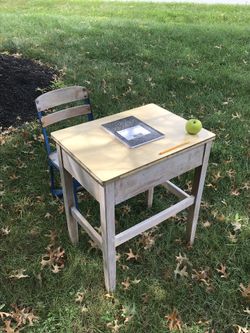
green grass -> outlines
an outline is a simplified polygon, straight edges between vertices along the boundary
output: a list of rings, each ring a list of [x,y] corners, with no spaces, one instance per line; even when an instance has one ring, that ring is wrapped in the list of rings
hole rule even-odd
[[[155,232],[155,245],[145,250],[140,236],[118,248],[121,258],[118,264],[117,290],[113,298],[107,298],[104,287],[101,252],[90,247],[88,235],[82,232],[79,247],[73,247],[69,241],[61,204],[49,196],[47,167],[42,143],[37,138],[40,132],[35,122],[9,134],[1,146],[0,165],[0,228],[10,228],[8,236],[0,229],[0,311],[11,312],[13,304],[33,310],[40,319],[34,328],[28,326],[25,331],[40,333],[51,332],[112,332],[107,324],[118,319],[119,332],[170,332],[165,317],[176,308],[182,320],[183,331],[188,333],[219,332],[237,332],[237,325],[245,327],[249,321],[249,314],[243,311],[250,305],[240,292],[240,284],[246,287],[249,283],[250,263],[249,256],[250,236],[247,188],[248,158],[249,94],[250,68],[250,8],[242,6],[211,6],[176,4],[147,4],[89,1],[0,1],[0,52],[19,53],[26,57],[41,61],[63,71],[63,85],[76,84],[85,85],[90,89],[96,118],[152,102],[160,105],[186,118],[193,116],[202,120],[204,127],[218,134],[212,150],[195,245],[189,249],[183,241],[186,214],[161,225]],[[141,220],[173,201],[160,186],[156,192],[153,209],[147,211],[145,193],[120,205],[116,209],[119,230]],[[50,241],[48,235],[50,230],[55,230],[57,237],[54,245],[62,246],[66,253],[65,268],[56,275],[48,268],[41,269],[40,263]],[[85,193],[80,207],[94,224],[99,218],[98,204]],[[188,277],[174,278],[178,254],[186,254],[192,265],[187,265]],[[192,279],[193,270],[208,272],[206,283]],[[17,280],[9,278],[13,271],[23,268],[29,277]],[[121,283],[128,278],[142,280],[125,291]],[[228,278],[221,278],[217,270],[221,263],[227,266]],[[139,257],[137,261],[125,261],[130,247]],[[185,187],[191,176],[185,175],[176,181]],[[81,305],[75,301],[76,292],[84,292],[84,298]],[[234,231],[235,222],[241,223],[241,230]],[[203,225],[207,220],[212,224],[207,229]],[[88,312],[80,311],[83,305],[87,308]],[[131,316],[131,320],[124,324],[125,318]],[[130,268],[124,271],[121,265],[126,265]],[[230,233],[236,238],[230,239]]]

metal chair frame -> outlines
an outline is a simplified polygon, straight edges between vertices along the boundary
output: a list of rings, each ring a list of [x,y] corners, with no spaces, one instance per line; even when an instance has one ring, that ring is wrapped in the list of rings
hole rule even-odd
[[[35,101],[38,118],[42,128],[42,132],[44,139],[44,143],[47,154],[50,176],[50,188],[51,194],[55,197],[62,197],[63,193],[61,188],[56,188],[55,181],[55,170],[59,171],[59,165],[56,150],[52,150],[47,129],[48,126],[61,121],[78,116],[86,115],[89,121],[94,119],[90,100],[88,92],[86,88],[81,86],[72,86],[67,88],[57,89],[40,95]],[[79,106],[70,107],[65,109],[56,111],[47,115],[46,116],[46,111],[53,110],[52,108],[78,101],[84,102]],[[77,202],[77,192],[81,185],[73,178],[73,187],[76,204]]]

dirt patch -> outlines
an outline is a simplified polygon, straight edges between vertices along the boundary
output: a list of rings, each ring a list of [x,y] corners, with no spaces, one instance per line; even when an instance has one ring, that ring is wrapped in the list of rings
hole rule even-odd
[[[44,90],[49,89],[57,73],[54,69],[48,67],[40,64],[29,59],[25,59],[19,56],[13,56],[4,54],[0,54],[0,128],[5,129],[11,126],[17,126],[27,121],[32,121],[36,119],[36,109],[34,101],[41,93],[40,89]]]

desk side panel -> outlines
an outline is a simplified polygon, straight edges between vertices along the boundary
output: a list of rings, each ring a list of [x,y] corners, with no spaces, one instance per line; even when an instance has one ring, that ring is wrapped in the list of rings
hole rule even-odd
[[[64,167],[88,192],[99,202],[100,202],[100,195],[101,185],[87,172],[71,157],[63,150],[62,151],[62,159]]]
[[[195,168],[201,165],[203,160],[204,150],[204,145],[202,145],[165,159],[148,167],[127,176],[123,178],[118,179],[115,183],[115,203],[117,204],[122,202],[134,196],[147,190],[152,187],[159,185],[171,179]]]

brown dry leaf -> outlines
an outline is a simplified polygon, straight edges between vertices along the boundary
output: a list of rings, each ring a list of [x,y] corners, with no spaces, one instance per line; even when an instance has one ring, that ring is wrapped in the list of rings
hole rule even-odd
[[[114,299],[114,295],[109,293],[108,293],[104,295],[106,298],[110,299]]]
[[[85,313],[89,311],[87,307],[84,305],[81,307],[81,313]]]
[[[129,205],[125,205],[123,206],[122,206],[121,210],[121,214],[122,216],[127,215],[131,212],[131,207]]]
[[[18,329],[11,327],[11,320],[5,320],[4,323],[5,327],[3,327],[3,332],[10,333],[19,333],[20,331]]]
[[[227,268],[225,264],[224,266],[221,262],[220,267],[219,269],[216,269],[219,274],[220,272],[220,277],[222,278],[226,278],[224,279],[228,278],[229,274],[229,273],[226,272]]]
[[[34,326],[34,322],[38,321],[39,317],[35,316],[31,309],[27,308],[19,308],[15,305],[11,305],[14,310],[9,313],[1,313],[1,318],[4,317],[8,317],[12,318],[4,321],[5,326],[4,328],[4,332],[11,333],[18,333],[20,329],[21,331],[26,325],[30,326]],[[8,316],[5,315],[8,314]]]
[[[57,239],[57,234],[56,230],[49,230],[49,234],[45,235],[50,239],[50,244],[53,245],[54,245]]]
[[[242,311],[246,313],[249,315],[250,315],[250,310],[247,306],[247,308]]]
[[[13,312],[13,318],[17,323],[17,327],[23,326],[27,324],[30,326],[33,326],[34,324],[38,319],[38,317],[33,314],[32,310],[25,308],[20,309],[16,306],[14,305],[15,312]]]
[[[245,287],[241,282],[240,286],[241,290],[241,294],[243,297],[248,299],[249,301],[250,299],[250,281],[247,287]]]
[[[236,188],[234,189],[232,189],[230,193],[231,196],[239,196],[240,195],[240,191]]]
[[[182,264],[182,265],[187,264],[191,266],[192,266],[191,262],[190,262],[185,253],[184,253],[183,257],[181,253],[180,252],[178,257],[177,255],[176,258],[177,263]]]
[[[39,203],[43,203],[44,201],[44,200],[43,196],[36,196],[36,202]]]
[[[248,190],[250,189],[250,181],[248,182],[243,183],[243,187],[242,185],[241,189],[245,190],[243,189]]]
[[[11,180],[16,180],[20,178],[20,176],[16,176],[15,172],[14,174],[10,175],[9,178]]]
[[[232,224],[234,232],[239,231],[240,231],[242,226],[241,223],[240,223],[237,221],[233,223]]]
[[[59,204],[58,209],[59,214],[64,214],[64,205],[63,204]]]
[[[128,253],[124,253],[127,255],[127,260],[126,258],[127,261],[133,259],[137,260],[139,256],[138,254],[134,254],[131,248],[130,248]]]
[[[178,275],[181,277],[188,277],[188,272],[185,270],[187,270],[187,266],[185,265],[181,268],[180,269],[181,265],[182,264],[178,263],[176,268],[174,272],[175,277],[176,279]]]
[[[115,257],[117,262],[119,262],[121,257],[121,254],[117,252]]]
[[[107,327],[111,329],[113,333],[114,332],[115,333],[119,331],[119,329],[124,325],[119,325],[118,322],[118,320],[114,320],[114,321],[107,324]]]
[[[236,171],[232,169],[230,169],[226,171],[227,174],[230,179],[234,178],[236,173]]]
[[[127,265],[123,265],[122,263],[121,268],[123,270],[129,270],[129,267]]]
[[[206,220],[203,224],[202,222],[202,226],[205,228],[209,228],[211,226],[211,222],[207,221]]]
[[[246,328],[248,327],[243,327],[238,325],[234,325],[234,326],[237,330],[237,333],[250,333],[250,329]]]
[[[27,270],[25,269],[21,269],[23,268],[16,270],[13,271],[11,275],[9,275],[9,279],[10,278],[20,279],[29,277],[30,276],[23,273]]]
[[[53,273],[57,273],[61,271],[64,267],[65,256],[65,252],[63,248],[59,247],[55,248],[54,247],[53,245],[49,245],[46,249],[47,249],[47,254],[44,255],[43,254],[41,263],[42,269],[47,266],[51,269]]]
[[[192,279],[194,279],[205,284],[206,286],[210,287],[210,281],[209,272],[209,268],[205,268],[207,269],[196,271],[198,270],[193,269],[194,274],[192,274]]]
[[[232,120],[236,119],[240,119],[241,117],[241,113],[240,115],[237,111],[236,113],[232,115]]]
[[[48,212],[47,212],[44,217],[44,218],[49,219],[53,216]]]
[[[157,235],[153,235],[153,233],[149,231],[145,232],[141,235],[141,236],[139,240],[139,244],[140,242],[143,246],[144,250],[150,249],[155,243],[155,242]]]
[[[130,282],[133,284],[137,284],[141,282],[141,279],[135,279]]]
[[[2,227],[0,230],[0,235],[4,235],[5,236],[9,234],[10,232],[10,228],[8,227]]]
[[[75,301],[76,303],[80,303],[81,304],[84,298],[84,293],[82,292],[77,292],[75,296]]]
[[[178,330],[182,332],[182,322],[177,310],[175,308],[172,313],[164,317],[167,321],[168,327],[170,331],[178,329]]]
[[[221,172],[219,171],[216,172],[218,173],[213,173],[212,175],[214,183],[215,182],[216,182],[220,179],[224,177],[221,176]]]
[[[127,276],[126,280],[121,283],[123,285],[124,289],[124,290],[128,290],[130,286],[130,280],[129,282],[130,278],[128,277]]]
[[[89,240],[88,242],[90,245],[92,249],[99,249],[98,244],[97,246],[97,242],[96,244],[93,240]]]
[[[3,319],[11,316],[11,313],[5,312],[1,312],[0,310],[0,317],[3,321]]]
[[[228,234],[228,236],[229,240],[233,243],[236,243],[238,239],[237,239],[236,235],[231,233],[230,231]]]

